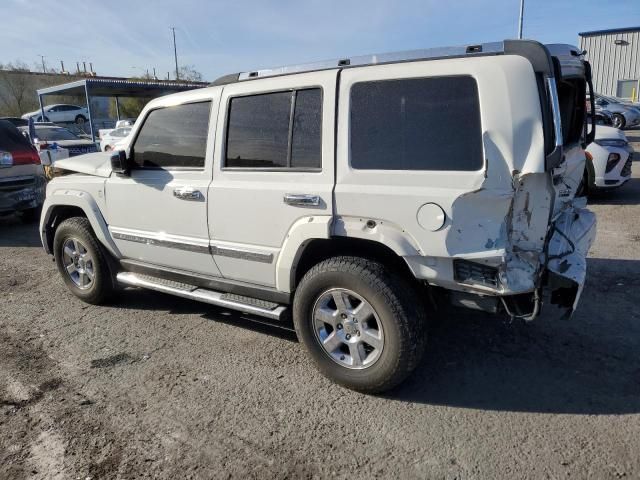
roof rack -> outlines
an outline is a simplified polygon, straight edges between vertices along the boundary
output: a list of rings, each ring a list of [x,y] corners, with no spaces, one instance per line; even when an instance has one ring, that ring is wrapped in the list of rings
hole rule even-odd
[[[444,47],[359,56],[348,58],[311,63],[245,72],[222,76],[213,82],[211,86],[220,85],[262,78],[333,69],[406,62],[460,57],[497,55],[505,53],[505,42],[492,42],[488,43],[453,47]]]

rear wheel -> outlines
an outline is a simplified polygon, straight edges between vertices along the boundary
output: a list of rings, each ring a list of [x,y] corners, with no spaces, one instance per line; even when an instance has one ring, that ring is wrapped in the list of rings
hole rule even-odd
[[[74,217],[63,221],[57,229],[54,238],[54,254],[58,269],[65,283],[72,293],[87,303],[96,304],[101,304],[111,296],[113,289],[113,284],[106,258],[98,241],[95,237],[88,219],[81,217]]]
[[[405,379],[417,365],[424,351],[426,319],[422,305],[413,286],[398,275],[390,271],[378,262],[362,258],[345,256],[331,258],[316,265],[304,276],[295,294],[293,308],[294,323],[298,336],[322,373],[332,380],[346,387],[363,392],[376,393],[391,389]]]
[[[77,115],[75,119],[75,123],[78,125],[84,125],[86,121],[86,118],[82,115]]]
[[[615,128],[622,129],[624,128],[626,124],[626,120],[624,116],[622,114],[616,113],[614,114],[613,115],[613,125]]]

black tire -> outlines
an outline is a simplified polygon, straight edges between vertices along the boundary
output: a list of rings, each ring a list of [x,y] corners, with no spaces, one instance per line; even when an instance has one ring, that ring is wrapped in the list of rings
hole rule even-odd
[[[416,288],[398,274],[388,269],[379,262],[358,257],[342,256],[328,259],[314,266],[302,279],[295,293],[293,305],[293,319],[297,335],[322,373],[331,380],[350,389],[367,393],[379,393],[393,388],[406,379],[419,363],[424,351],[426,336],[426,318],[424,306]],[[354,292],[368,302],[377,315],[384,330],[384,340],[380,355],[374,363],[363,369],[353,369],[342,365],[332,358],[322,346],[315,329],[313,315],[316,301],[333,289],[347,289]]]
[[[625,117],[621,114],[620,113],[617,113],[613,114],[613,126],[619,129],[624,129],[626,125],[626,121]]]
[[[38,122],[48,122],[50,121],[48,117],[46,117],[38,116],[35,121]]]
[[[75,123],[79,125],[83,125],[86,123],[87,119],[82,115],[77,115],[75,118]]]
[[[111,272],[104,252],[93,232],[89,220],[83,217],[73,217],[63,221],[58,227],[54,237],[53,248],[56,264],[65,283],[72,293],[85,302],[96,305],[105,303],[111,296],[114,290]],[[74,282],[68,273],[63,262],[63,249],[66,241],[74,238],[80,241],[92,258],[93,281],[87,289],[80,289]]]
[[[38,220],[40,216],[41,212],[41,206],[37,207],[23,210],[20,213],[20,218],[22,222],[27,223],[32,223]]]

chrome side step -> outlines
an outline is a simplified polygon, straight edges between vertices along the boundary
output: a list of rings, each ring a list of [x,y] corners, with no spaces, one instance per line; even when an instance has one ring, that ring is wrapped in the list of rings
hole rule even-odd
[[[174,295],[226,308],[275,320],[282,320],[287,307],[279,304],[237,295],[214,291],[187,284],[172,281],[150,276],[128,272],[119,272],[116,277],[119,283],[124,285],[144,288]]]

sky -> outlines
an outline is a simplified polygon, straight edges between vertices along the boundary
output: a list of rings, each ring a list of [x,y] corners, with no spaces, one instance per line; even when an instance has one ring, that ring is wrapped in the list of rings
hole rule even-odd
[[[21,60],[34,68],[42,63],[39,55],[44,55],[48,67],[60,68],[60,60],[64,60],[66,69],[74,69],[77,61],[91,62],[99,75],[132,77],[155,68],[160,78],[175,70],[170,26],[175,26],[179,65],[193,65],[208,81],[228,73],[365,54],[453,45],[461,45],[516,38],[520,0],[177,0],[0,0],[0,64]],[[640,26],[640,0],[525,0],[524,37],[548,43],[578,43],[578,32],[611,28]]]

